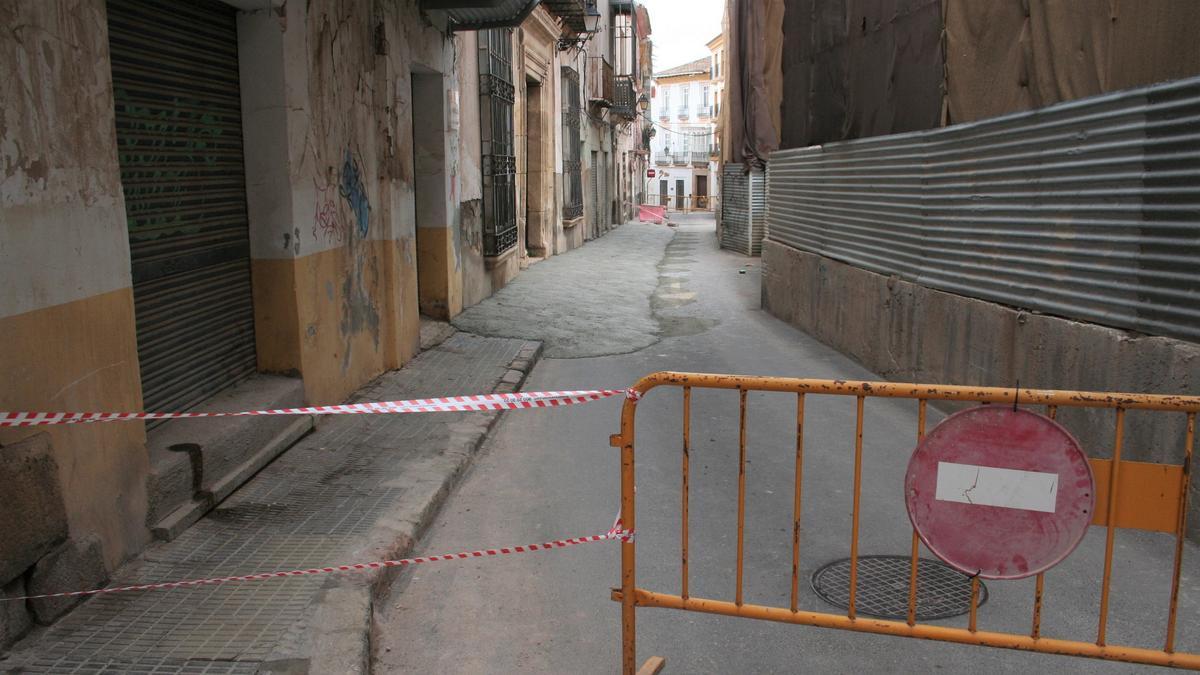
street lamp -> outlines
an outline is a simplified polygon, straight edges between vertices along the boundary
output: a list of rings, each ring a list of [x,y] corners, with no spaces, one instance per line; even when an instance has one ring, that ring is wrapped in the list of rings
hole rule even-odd
[[[568,37],[558,38],[557,47],[559,51],[565,51],[574,48],[581,48],[592,37],[599,32],[602,15],[598,8],[596,0],[585,0],[583,16],[584,20],[584,31]]]
[[[593,35],[599,30],[599,26],[602,15],[598,8],[596,0],[587,0],[585,10],[584,21],[585,19],[585,29],[588,34]]]
[[[650,99],[644,92],[639,98],[637,103],[640,110],[644,113],[649,109],[650,103]]]

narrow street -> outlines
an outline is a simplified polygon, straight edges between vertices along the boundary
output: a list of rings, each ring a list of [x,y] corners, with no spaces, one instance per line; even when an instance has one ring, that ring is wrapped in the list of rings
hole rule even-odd
[[[671,370],[825,378],[879,379],[851,361],[759,309],[760,261],[716,250],[712,216],[672,216],[680,225],[671,238],[663,226],[630,223],[580,250],[538,264],[493,298],[465,312],[456,324],[482,334],[545,340],[545,354],[523,387],[526,391],[626,387],[648,372]],[[408,571],[377,606],[372,646],[377,672],[614,672],[620,664],[620,611],[608,594],[619,582],[619,546],[604,541],[554,552],[425,566]],[[611,400],[562,409],[507,413],[418,549],[419,555],[538,542],[604,532],[618,504],[619,460],[607,437],[618,430],[620,401]],[[669,672],[931,672],[1132,672],[1136,666],[651,609],[637,612],[639,659],[665,655]],[[752,394],[749,399],[746,601],[787,604],[790,581],[794,398]],[[693,394],[691,473],[691,594],[733,600],[738,412],[735,392]],[[800,607],[837,612],[813,593],[808,579],[819,566],[849,554],[854,399],[812,396],[807,412]],[[679,592],[681,403],[678,392],[663,388],[638,404],[638,586],[670,593]],[[911,531],[901,498],[903,470],[915,441],[915,404],[871,400],[867,404],[860,555],[908,553]],[[1173,539],[1164,535],[1122,531],[1117,540],[1109,639],[1125,644],[1154,645],[1161,639],[1162,626],[1144,624],[1137,617],[1164,616],[1168,589],[1157,581],[1169,574]],[[1077,552],[1047,576],[1043,634],[1087,640],[1094,636],[1104,532],[1094,527]],[[1033,579],[987,583],[989,597],[978,613],[981,630],[1028,631],[1033,601]],[[1200,581],[1194,563],[1184,570],[1180,617],[1200,610]],[[585,341],[569,327],[595,312],[621,318],[621,325],[598,325]],[[1181,635],[1179,649],[1196,648],[1200,635]],[[965,615],[938,623],[965,627]],[[582,284],[596,292],[563,292]],[[930,425],[942,417],[930,409]]]
[[[318,675],[425,672],[478,673],[1126,673],[1159,667],[1200,670],[1200,97],[1200,0],[54,0],[0,0],[0,417],[0,673]]]

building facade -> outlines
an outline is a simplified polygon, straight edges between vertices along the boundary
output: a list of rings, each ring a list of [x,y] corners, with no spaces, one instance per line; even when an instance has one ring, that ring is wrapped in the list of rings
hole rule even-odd
[[[676,211],[712,210],[719,199],[718,164],[720,149],[717,128],[723,79],[718,79],[717,52],[723,52],[723,38],[719,36],[709,43],[709,56],[656,73],[651,117],[656,127],[651,145],[655,176],[649,179],[648,201]]]
[[[630,3],[575,0],[520,2],[197,0],[183,4],[143,0],[19,1],[0,6],[0,21],[17,28],[0,39],[0,166],[0,241],[2,410],[111,411],[274,408],[339,402],[384,371],[400,367],[418,353],[421,316],[449,319],[504,286],[532,261],[567,250],[607,231],[624,217],[617,205],[641,171],[622,155],[639,149],[618,143],[623,125],[633,126],[634,107],[594,96],[587,58],[613,63],[616,26],[645,11]],[[309,418],[279,418],[250,424],[122,423],[0,429],[0,592],[11,596],[31,567],[63,546],[89,546],[108,571],[157,537],[171,538],[315,424]]]

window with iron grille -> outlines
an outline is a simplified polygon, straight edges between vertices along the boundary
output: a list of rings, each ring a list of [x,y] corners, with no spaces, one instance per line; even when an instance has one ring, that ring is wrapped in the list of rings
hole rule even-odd
[[[517,240],[513,111],[515,94],[512,79],[512,29],[503,28],[479,31],[480,108],[482,151],[484,216],[483,221],[484,256],[498,256],[514,246]]]
[[[583,198],[580,126],[581,122],[581,109],[579,75],[574,69],[564,66],[561,70],[563,108],[562,112],[563,162],[564,187],[563,204],[563,219],[568,220],[580,217],[583,213]]]

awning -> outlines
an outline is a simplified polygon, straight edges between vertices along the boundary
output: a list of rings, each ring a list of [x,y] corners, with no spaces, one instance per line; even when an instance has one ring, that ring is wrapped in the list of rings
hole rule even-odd
[[[483,29],[518,26],[539,3],[539,0],[420,0],[421,10],[435,10],[445,12],[451,21],[453,30],[479,30]]]
[[[584,0],[543,0],[542,4],[553,14],[562,19],[567,28],[577,34],[585,33],[587,29],[585,16],[598,14],[594,1],[588,2]]]

